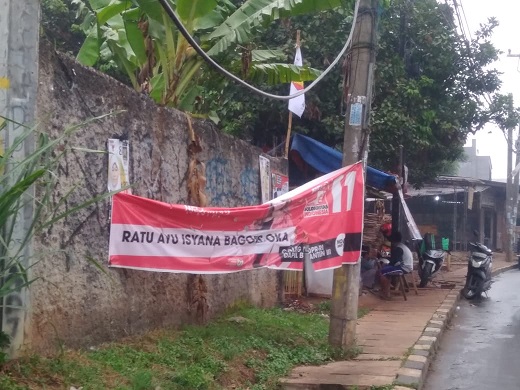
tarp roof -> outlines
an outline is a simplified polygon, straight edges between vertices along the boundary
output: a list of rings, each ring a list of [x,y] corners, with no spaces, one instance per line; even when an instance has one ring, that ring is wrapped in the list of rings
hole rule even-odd
[[[318,171],[322,173],[329,173],[342,167],[342,153],[309,137],[299,134],[295,134],[292,138],[291,151],[298,152],[304,161]],[[396,177],[375,169],[371,167],[367,167],[367,171],[366,184],[377,189],[392,193],[397,193],[396,181]]]
[[[296,133],[293,137],[291,147],[291,153],[298,153],[304,161],[318,171],[325,174],[341,168],[342,162],[342,154],[338,151],[323,144],[309,137],[304,136]],[[400,199],[409,231],[411,240],[420,240],[421,236],[418,228],[413,218],[405,201],[402,191],[396,184],[397,182],[396,177],[373,168],[367,166],[366,179],[366,185],[374,188],[394,194],[394,196],[398,194]]]

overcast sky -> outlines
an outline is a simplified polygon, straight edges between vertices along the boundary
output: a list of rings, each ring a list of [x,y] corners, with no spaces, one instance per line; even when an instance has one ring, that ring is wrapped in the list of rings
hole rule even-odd
[[[520,107],[520,67],[519,58],[511,58],[506,56],[509,48],[512,54],[520,54],[520,0],[458,0],[463,5],[468,23],[472,33],[478,29],[480,23],[485,22],[488,18],[493,16],[497,18],[500,24],[495,30],[492,40],[496,47],[503,52],[495,66],[502,74],[502,93],[512,93],[515,98],[515,105]],[[502,132],[496,126],[491,125],[476,134],[478,154],[483,156],[487,155],[491,156],[493,168],[492,173],[493,180],[506,178],[507,165],[507,146]],[[470,137],[467,141],[469,145],[474,137]]]

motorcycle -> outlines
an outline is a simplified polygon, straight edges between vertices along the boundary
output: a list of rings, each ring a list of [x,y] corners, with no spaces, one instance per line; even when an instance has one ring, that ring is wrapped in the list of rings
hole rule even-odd
[[[470,254],[468,262],[468,269],[465,286],[462,291],[462,295],[468,300],[480,297],[482,293],[487,291],[491,288],[492,280],[492,251],[483,244],[476,242],[469,242]]]
[[[436,276],[443,266],[446,256],[450,251],[450,245],[449,240],[445,238],[435,237],[435,235],[427,232],[423,237],[419,247],[416,248],[419,260],[419,269],[418,271],[420,279],[419,287],[423,288]]]
[[[443,265],[447,252],[443,250],[436,250],[430,249],[423,252],[419,258],[419,272],[420,280],[419,287],[423,288],[427,285],[429,281],[433,279],[440,270]]]

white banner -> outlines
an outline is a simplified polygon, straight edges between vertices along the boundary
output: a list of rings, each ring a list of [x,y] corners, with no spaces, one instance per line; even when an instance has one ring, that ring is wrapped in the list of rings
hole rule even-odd
[[[289,110],[299,117],[303,115],[305,108],[305,95],[303,94],[299,96],[289,100],[288,107]],[[304,82],[291,82],[290,89],[290,95],[292,95],[299,91],[304,89]],[[300,47],[297,47],[295,56],[294,65],[299,66],[303,66],[302,56]]]
[[[261,195],[261,203],[265,203],[271,200],[271,175],[270,160],[263,156],[259,156],[259,171],[260,175]]]

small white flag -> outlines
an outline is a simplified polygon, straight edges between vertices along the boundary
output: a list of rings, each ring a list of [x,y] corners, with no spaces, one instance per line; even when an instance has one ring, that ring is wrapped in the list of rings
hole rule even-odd
[[[288,105],[288,109],[300,118],[303,114],[305,109],[305,94],[300,95],[300,96],[290,99]],[[304,89],[304,82],[291,82],[290,89],[290,96],[296,93],[299,91]],[[303,65],[301,51],[299,46],[297,46],[294,62],[294,65],[301,67]]]

